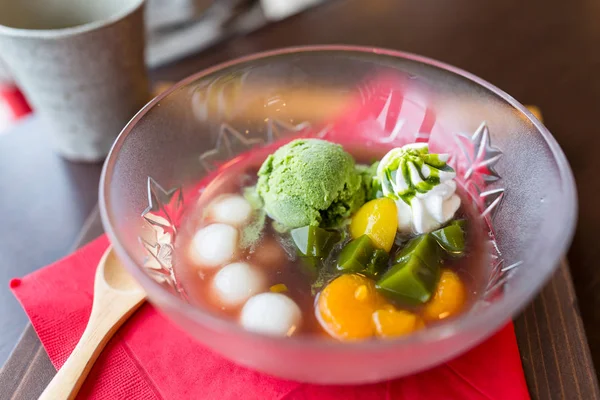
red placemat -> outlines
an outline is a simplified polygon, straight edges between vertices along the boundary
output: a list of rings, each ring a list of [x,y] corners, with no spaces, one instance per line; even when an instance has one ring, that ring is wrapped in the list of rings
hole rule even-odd
[[[428,371],[415,375],[377,384],[354,386],[324,386],[305,384],[278,379],[238,366],[206,348],[180,330],[147,303],[130,319],[109,343],[93,368],[80,393],[80,398],[99,399],[269,399],[477,399],[529,399],[512,324],[508,325],[488,340],[460,357]],[[84,329],[91,310],[95,268],[108,243],[104,236],[66,258],[23,278],[11,280],[11,288],[23,306],[54,365],[59,368],[74,348]]]

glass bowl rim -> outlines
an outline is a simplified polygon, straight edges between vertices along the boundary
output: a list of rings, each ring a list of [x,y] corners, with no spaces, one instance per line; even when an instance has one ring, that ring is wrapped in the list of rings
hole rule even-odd
[[[573,175],[563,151],[548,130],[529,110],[510,95],[488,82],[464,70],[436,60],[406,52],[373,47],[344,45],[311,45],[288,47],[255,53],[217,64],[193,74],[180,81],[147,103],[126,125],[115,140],[103,166],[99,185],[99,206],[102,223],[113,247],[129,271],[147,292],[149,301],[159,299],[156,303],[167,303],[175,307],[189,319],[215,333],[226,333],[238,336],[246,336],[253,340],[301,350],[305,348],[342,352],[370,352],[440,341],[447,339],[461,332],[471,331],[484,332],[471,342],[469,348],[493,334],[518,311],[531,301],[558,266],[560,257],[564,254],[574,234],[577,212],[577,196]],[[351,342],[341,342],[329,339],[306,337],[276,337],[247,331],[234,322],[227,320],[187,303],[151,278],[134,260],[129,250],[119,241],[117,232],[112,223],[109,203],[110,179],[117,155],[128,135],[145,115],[170,94],[197,80],[226,68],[272,57],[300,53],[316,53],[321,52],[350,53],[371,53],[410,60],[458,75],[488,90],[505,101],[525,116],[542,136],[551,151],[558,168],[563,190],[562,199],[566,205],[563,226],[565,234],[559,236],[551,248],[553,266],[545,271],[528,289],[503,298],[490,304],[485,311],[471,319],[468,312],[455,319],[403,337],[391,340],[370,340]],[[462,347],[457,351],[449,352],[447,358],[462,351]]]

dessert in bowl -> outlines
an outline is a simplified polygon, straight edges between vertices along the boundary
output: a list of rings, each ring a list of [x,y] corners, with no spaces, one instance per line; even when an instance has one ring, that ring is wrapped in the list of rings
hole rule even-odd
[[[553,271],[570,240],[575,222],[576,199],[572,176],[561,149],[540,122],[510,96],[466,72],[416,56],[374,49],[327,46],[281,50],[252,56],[209,69],[184,80],[148,104],[121,132],[104,167],[100,195],[102,218],[116,252],[147,291],[150,301],[197,340],[238,363],[281,377],[303,381],[346,384],[370,382],[417,372],[460,354],[497,330],[527,303]]]

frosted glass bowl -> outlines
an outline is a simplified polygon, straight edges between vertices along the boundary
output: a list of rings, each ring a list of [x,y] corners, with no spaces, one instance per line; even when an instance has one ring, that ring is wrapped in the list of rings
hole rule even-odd
[[[185,79],[147,104],[120,133],[105,163],[100,185],[100,204],[103,223],[118,256],[147,291],[150,302],[202,344],[241,364],[266,373],[294,380],[328,384],[353,384],[378,381],[421,371],[461,354],[501,328],[530,301],[552,274],[569,245],[576,221],[576,193],[573,177],[564,155],[552,135],[524,106],[498,88],[462,70],[423,57],[382,49],[336,46],[290,48],[253,55],[210,68]],[[429,141],[432,148],[452,153],[451,162],[482,216],[493,228],[488,239],[493,252],[487,285],[475,307],[459,318],[398,340],[345,343],[308,337],[277,338],[246,332],[235,324],[189,304],[179,292],[171,270],[171,257],[181,209],[189,198],[189,189],[208,176],[220,165],[251,149],[309,131],[325,138],[343,131],[365,145],[399,145],[417,140]]]

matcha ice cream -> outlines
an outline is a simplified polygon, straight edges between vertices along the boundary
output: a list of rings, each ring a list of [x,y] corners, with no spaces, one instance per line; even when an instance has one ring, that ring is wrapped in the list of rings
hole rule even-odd
[[[279,223],[289,228],[294,228],[308,225],[329,227],[339,225],[365,202],[365,190],[360,173],[356,169],[354,159],[339,145],[319,139],[300,139],[295,140],[280,148],[265,160],[258,173],[257,190],[264,202],[264,207],[268,215]]]

